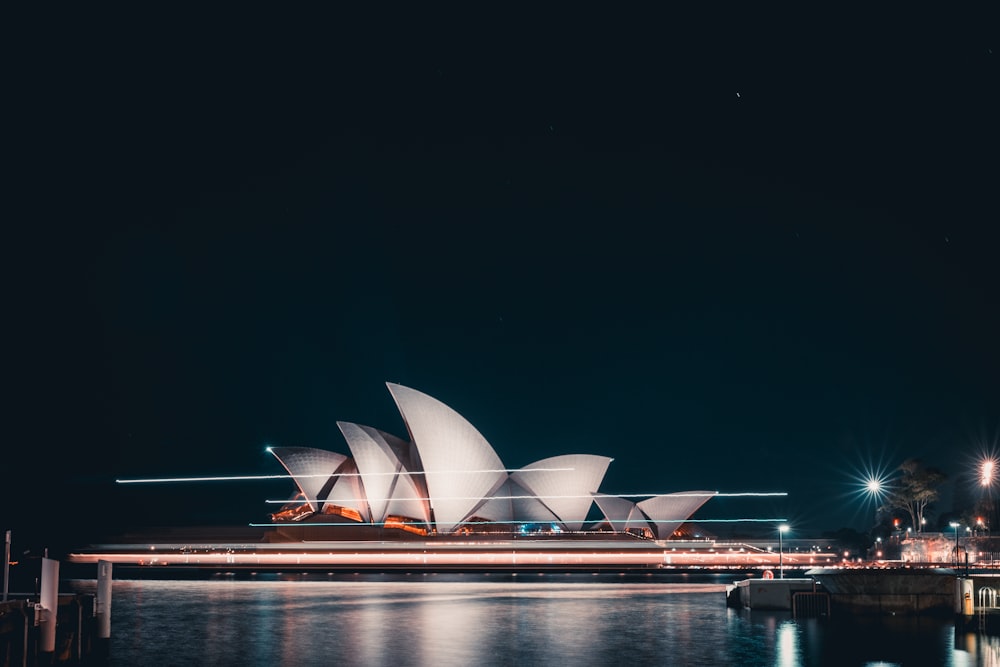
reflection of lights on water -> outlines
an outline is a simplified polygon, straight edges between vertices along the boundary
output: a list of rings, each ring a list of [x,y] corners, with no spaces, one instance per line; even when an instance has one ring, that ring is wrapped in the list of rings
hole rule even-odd
[[[778,628],[777,633],[777,647],[776,664],[791,667],[796,666],[801,664],[800,655],[798,629],[795,623],[791,621],[783,622]]]
[[[971,633],[967,635],[973,641],[973,647],[964,649],[971,655],[978,655],[979,660],[977,664],[987,667],[995,667],[1000,666],[1000,638],[989,635],[981,635]]]

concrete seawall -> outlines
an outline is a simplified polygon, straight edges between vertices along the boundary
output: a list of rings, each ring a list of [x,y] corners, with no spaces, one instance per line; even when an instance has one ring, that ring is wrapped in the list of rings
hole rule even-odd
[[[796,610],[796,603],[822,607],[832,614],[903,615],[947,615],[955,613],[956,595],[956,573],[949,569],[848,569],[819,568],[806,571],[806,578],[770,579],[750,579],[738,582],[729,590],[728,601],[730,606],[764,610]]]
[[[954,613],[955,583],[956,576],[953,570],[936,568],[928,569],[858,569],[852,570],[819,568],[806,572],[830,595],[832,608],[863,614],[898,614],[902,615],[933,614],[947,615]]]

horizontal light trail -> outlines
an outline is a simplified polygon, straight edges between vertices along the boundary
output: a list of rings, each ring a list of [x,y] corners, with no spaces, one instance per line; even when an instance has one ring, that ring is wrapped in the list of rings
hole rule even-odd
[[[495,496],[490,499],[499,500],[546,499],[568,499],[606,497],[627,498],[649,498],[663,496],[669,496],[673,498],[686,497],[779,497],[788,496],[787,492],[749,493],[723,493],[717,492],[695,493],[686,492],[663,494],[652,493],[638,494],[583,494],[561,495],[525,495]],[[409,498],[411,500],[429,501],[434,500],[482,500],[481,496],[469,497],[438,496],[434,498],[425,497]],[[278,499],[268,499],[264,502],[271,504],[286,504],[295,503],[306,504],[313,501],[302,497],[284,500]],[[367,497],[336,498],[340,501],[375,502],[388,502],[396,498],[372,498]],[[326,498],[321,501],[327,502]],[[317,498],[312,500],[322,500]]]
[[[262,480],[349,477],[362,477],[361,473],[323,473],[317,474],[290,475],[286,474],[270,475],[211,476],[197,477],[153,478],[123,479],[115,479],[118,484],[158,483],[205,482],[216,481],[251,481]],[[494,469],[472,470],[436,471],[435,474],[469,474],[507,472],[553,472],[574,471],[576,468],[534,468],[529,470],[515,469]],[[398,471],[400,472],[370,473],[365,473],[366,476],[387,475],[421,475],[425,472]]]
[[[99,559],[122,564],[165,566],[170,565],[203,567],[208,566],[258,568],[386,567],[422,570],[445,566],[477,567],[486,570],[543,566],[547,568],[563,566],[576,570],[581,567],[621,565],[629,567],[694,566],[772,567],[782,562],[787,566],[832,563],[838,560],[837,555],[810,552],[806,554],[745,551],[691,550],[675,551],[660,547],[620,548],[612,551],[606,543],[582,548],[557,550],[498,547],[477,548],[467,545],[457,549],[430,549],[420,546],[411,550],[351,551],[299,551],[284,553],[271,550],[243,551],[217,551],[209,553],[190,553],[137,551],[69,554],[68,561],[76,563],[96,563]]]
[[[249,523],[249,527],[295,527],[299,526],[316,527],[356,527],[363,526],[382,527],[387,526],[398,527],[405,524],[398,522],[271,522],[269,523]],[[549,520],[535,521],[513,520],[499,520],[497,521],[469,521],[461,522],[460,526],[473,525],[498,525],[502,524],[517,525],[563,523],[565,521]],[[692,522],[697,523],[734,523],[747,522],[764,523],[787,522],[786,518],[737,518],[735,519],[700,519]],[[633,519],[611,520],[595,520],[595,523],[605,523],[618,524],[639,523],[646,520]],[[650,520],[657,522],[675,522],[688,523],[690,518],[656,518]],[[438,522],[415,521],[404,525],[437,525]],[[567,534],[575,531],[562,531]]]
[[[236,481],[259,480],[290,479],[291,475],[247,475],[245,476],[226,476],[204,477],[170,478],[123,479],[116,479],[116,483],[123,484],[154,483],[200,482],[213,481]]]

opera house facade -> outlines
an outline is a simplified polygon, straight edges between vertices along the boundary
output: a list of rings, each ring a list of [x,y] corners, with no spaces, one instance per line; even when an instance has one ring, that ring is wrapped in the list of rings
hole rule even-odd
[[[391,383],[387,386],[403,418],[409,438],[402,438],[368,426],[338,422],[347,447],[342,453],[307,447],[269,447],[288,475],[294,484],[292,499],[271,501],[281,506],[266,523],[252,523],[238,534],[197,528],[137,535],[67,555],[71,563],[92,564],[102,560],[128,566],[161,566],[248,572],[301,570],[405,572],[448,571],[629,571],[685,567],[760,568],[782,563],[781,554],[752,544],[719,543],[684,524],[716,491],[690,491],[660,495],[611,495],[599,490],[612,458],[588,454],[566,454],[546,458],[515,469],[508,468],[480,432],[452,408],[417,390]],[[833,554],[811,554],[800,561],[812,565],[828,563]],[[786,554],[787,566],[800,558]]]
[[[612,458],[588,454],[566,454],[543,459],[517,469],[508,469],[483,435],[456,411],[431,396],[399,384],[386,383],[408,430],[408,440],[368,426],[338,421],[349,454],[304,447],[269,447],[295,484],[295,496],[270,518],[275,541],[452,539],[472,535],[478,537],[569,537],[602,535],[666,540],[677,534],[683,523],[716,492],[692,491],[639,498],[603,494],[599,489]]]

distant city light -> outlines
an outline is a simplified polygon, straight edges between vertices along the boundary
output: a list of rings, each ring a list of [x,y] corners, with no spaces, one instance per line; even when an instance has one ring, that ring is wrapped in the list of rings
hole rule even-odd
[[[877,464],[868,463],[861,466],[854,478],[855,489],[854,494],[864,502],[880,504],[885,496],[889,491],[891,484],[889,473],[881,463]]]
[[[980,463],[980,484],[985,487],[991,487],[996,478],[997,470],[997,461],[991,457],[983,459]]]
[[[881,473],[870,473],[863,482],[863,492],[869,500],[877,501],[881,501],[887,490],[887,480]]]

